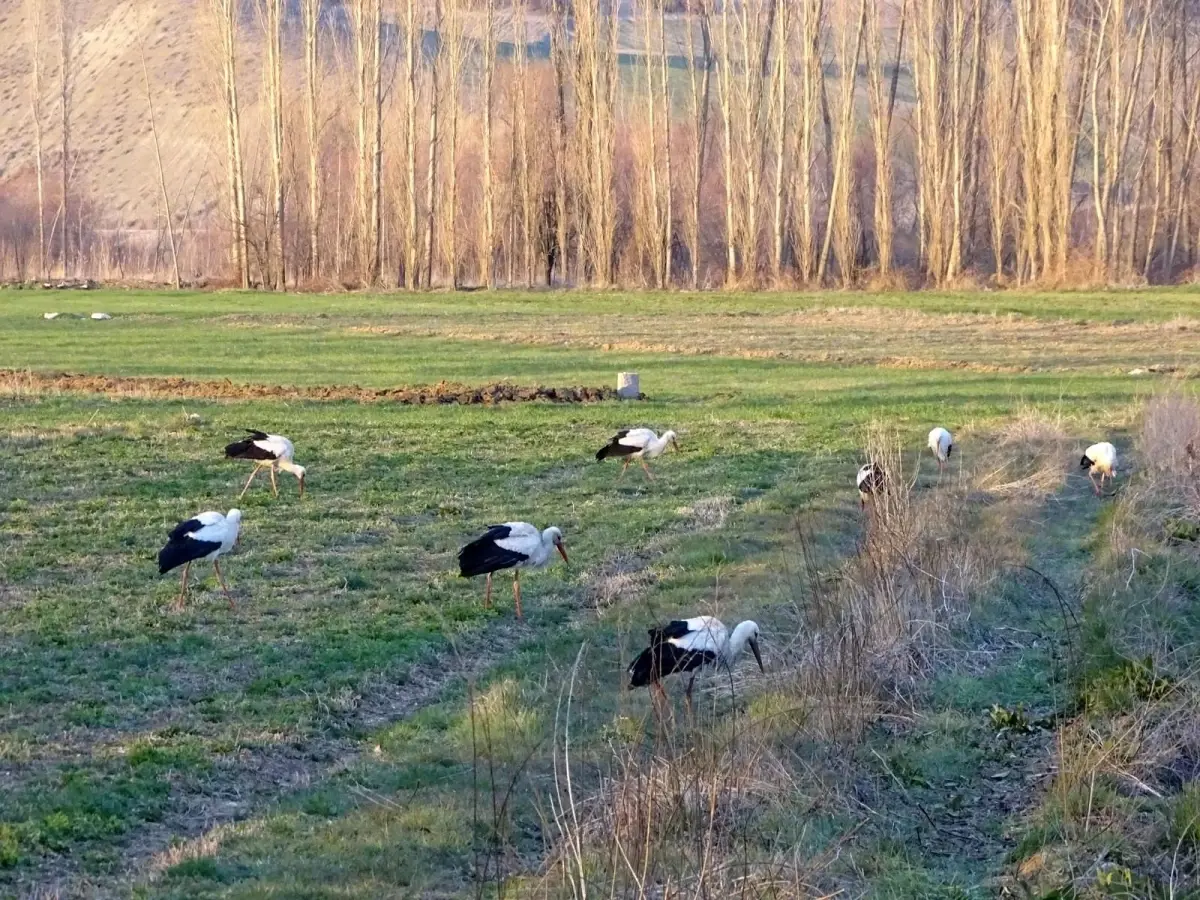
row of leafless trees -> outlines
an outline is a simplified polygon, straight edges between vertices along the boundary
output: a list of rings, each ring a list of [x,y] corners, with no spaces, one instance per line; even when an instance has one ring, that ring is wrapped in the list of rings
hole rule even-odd
[[[227,233],[232,276],[243,285],[325,284],[427,286],[556,283],[669,287],[922,283],[1177,280],[1192,271],[1200,245],[1200,193],[1191,177],[1200,126],[1200,35],[1187,0],[691,0],[684,13],[667,0],[629,0],[619,5],[550,0],[534,9],[527,0],[204,0],[199,11],[221,128],[213,132],[224,196],[207,228]],[[70,3],[77,0],[26,0],[32,10],[30,103],[36,128],[37,268],[71,264],[64,214],[74,178],[70,140]],[[153,137],[167,261],[179,281],[179,217],[163,165],[153,86],[142,57],[146,130]],[[59,148],[44,147],[44,119],[57,112]],[[43,183],[60,174],[58,215]],[[55,50],[55,103],[43,62]]]

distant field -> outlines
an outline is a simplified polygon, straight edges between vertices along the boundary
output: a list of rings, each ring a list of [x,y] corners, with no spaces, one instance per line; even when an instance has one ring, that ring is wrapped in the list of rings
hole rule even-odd
[[[622,691],[622,670],[653,622],[716,610],[729,621],[753,616],[765,627],[768,669],[794,652],[797,608],[804,606],[797,522],[830,568],[856,550],[863,526],[852,481],[872,422],[898,435],[921,492],[986,483],[985,459],[1012,420],[1037,413],[1063,429],[1062,472],[1076,466],[1082,446],[1105,435],[1128,447],[1134,404],[1200,370],[1200,293],[1178,290],[1148,293],[823,295],[441,294],[414,296],[0,292],[0,368],[279,384],[387,387],[438,383],[612,386],[619,370],[640,372],[644,402],[422,406],[311,400],[111,397],[30,389],[14,376],[0,384],[0,894],[200,897],[570,896],[552,824],[562,690],[581,647],[573,710],[580,795],[596,796],[611,747],[657,748],[646,695]],[[1016,632],[1062,629],[1061,615],[993,585],[970,628],[1011,627],[1010,641],[957,639],[902,716],[882,719],[849,756],[879,788],[864,819],[803,792],[753,809],[742,853],[750,869],[791,846],[808,859],[829,857],[820,886],[880,896],[984,896],[1013,860],[1030,795],[978,793],[1004,767],[980,748],[991,735],[983,710],[993,703],[1052,707],[1056,689],[1046,643]],[[184,613],[169,612],[177,580],[158,577],[152,561],[170,526],[198,510],[230,508],[249,470],[221,457],[221,447],[247,427],[289,434],[310,477],[303,501],[286,475],[277,501],[258,483],[244,499],[244,540],[224,567],[239,605],[231,612],[206,571]],[[512,519],[561,526],[572,562],[524,578],[526,622],[514,622],[506,578],[497,580],[497,608],[482,609],[482,584],[457,578],[455,550],[489,523]],[[1074,467],[1062,487],[1003,538],[1028,544],[1040,570],[1064,584],[1080,584],[1103,513]],[[656,482],[592,458],[616,428],[641,424],[680,432],[680,449],[653,463]],[[921,447],[932,424],[949,426],[961,443],[943,484]],[[798,772],[838,756],[801,722],[786,745]],[[909,851],[925,823],[904,817],[914,795],[938,822],[931,845]],[[746,703],[761,713],[772,693],[745,665],[738,679]],[[949,795],[982,810],[956,847]],[[43,312],[113,314],[113,320],[43,319]],[[481,726],[496,744],[481,754]]]

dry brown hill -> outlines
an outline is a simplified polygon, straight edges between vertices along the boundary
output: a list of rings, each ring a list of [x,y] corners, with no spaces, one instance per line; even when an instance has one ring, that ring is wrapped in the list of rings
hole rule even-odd
[[[140,57],[143,49],[159,126],[168,185],[181,214],[194,196],[193,215],[212,202],[219,158],[214,156],[217,119],[206,69],[211,67],[194,0],[75,0],[70,6],[73,24],[72,156],[76,183],[93,198],[105,221],[126,227],[152,227],[159,217],[160,203]],[[32,170],[36,147],[31,104],[32,2],[7,0],[0,4],[0,184]],[[58,38],[48,9],[43,34],[43,111],[48,165],[57,165],[61,137],[58,86]]]

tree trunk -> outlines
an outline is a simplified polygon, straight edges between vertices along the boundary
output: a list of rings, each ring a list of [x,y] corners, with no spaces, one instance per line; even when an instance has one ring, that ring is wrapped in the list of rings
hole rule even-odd
[[[315,279],[320,276],[321,262],[320,229],[321,187],[320,160],[321,154],[320,103],[320,81],[321,67],[319,51],[321,0],[302,0],[301,11],[303,22],[306,77],[306,118],[308,145],[309,267],[308,271],[309,277]]]
[[[480,252],[480,267],[483,284],[489,289],[494,287],[494,252],[495,240],[493,152],[492,125],[493,91],[495,63],[494,4],[491,0],[486,0],[486,17],[484,41],[484,85],[482,150],[483,156],[483,201],[484,205],[483,230]]]
[[[416,197],[416,153],[417,149],[416,122],[418,93],[417,72],[420,45],[416,21],[416,0],[406,0],[406,16],[405,20],[407,82],[406,107],[406,136],[407,236],[405,260],[405,274],[406,286],[415,291],[419,285],[418,260],[418,215]]]
[[[58,11],[58,20],[60,44],[60,75],[61,149],[60,172],[61,197],[60,202],[61,241],[60,250],[63,278],[69,277],[69,230],[67,226],[69,206],[70,152],[71,57],[70,53],[71,45],[68,0],[60,0]]]
[[[273,277],[276,289],[283,291],[286,286],[286,251],[283,125],[282,46],[281,0],[264,0],[264,25],[266,50],[264,78],[266,89],[270,134],[272,198],[272,229],[276,248]]]
[[[45,208],[44,190],[43,111],[42,52],[41,37],[44,20],[43,0],[28,0],[28,14],[32,22],[32,30],[30,103],[34,129],[35,169],[36,177],[38,243],[37,266],[37,276],[40,280],[47,276],[46,261]]]
[[[432,288],[433,283],[434,260],[436,252],[436,214],[437,198],[436,193],[439,147],[439,124],[441,47],[431,66],[430,109],[428,131],[428,145],[426,179],[426,242],[425,283],[427,288]],[[436,33],[440,36],[442,32],[441,0],[434,0],[434,26]]]
[[[143,81],[147,102],[150,128],[153,141],[158,177],[172,260],[173,285],[177,291],[181,287],[181,281],[175,232],[169,193],[166,181],[152,95],[143,45],[139,42],[139,50]]]

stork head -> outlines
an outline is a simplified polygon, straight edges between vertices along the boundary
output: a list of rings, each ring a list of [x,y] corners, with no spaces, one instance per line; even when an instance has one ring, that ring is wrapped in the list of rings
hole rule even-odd
[[[553,545],[558,551],[565,562],[569,562],[565,549],[562,534],[559,528],[552,526],[547,528],[543,532],[543,543],[548,543]]]
[[[735,629],[731,639],[731,651],[738,653],[748,645],[761,671],[765,673],[765,668],[762,661],[759,645],[760,630],[758,624],[750,619],[740,623]]]
[[[665,444],[669,444],[678,449],[677,435],[674,430],[668,430],[663,434],[662,439]]]

